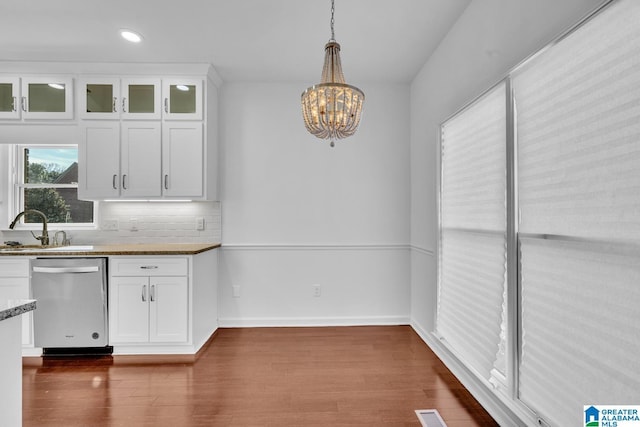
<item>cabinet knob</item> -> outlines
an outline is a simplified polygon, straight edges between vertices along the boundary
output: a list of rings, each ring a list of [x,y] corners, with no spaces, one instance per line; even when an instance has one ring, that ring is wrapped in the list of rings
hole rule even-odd
[[[114,190],[117,190],[117,183],[116,185],[117,178],[117,174],[114,174],[112,180],[112,186]]]
[[[21,105],[22,111],[27,112],[27,101],[26,97],[22,97],[21,100]]]
[[[164,179],[164,186],[165,190],[168,190],[168,174],[165,174]]]
[[[168,102],[168,98],[165,98],[164,101],[164,107],[165,113],[169,113]]]
[[[150,288],[150,301],[153,302],[155,301],[155,285],[151,285]]]
[[[142,293],[141,296],[142,302],[146,302],[146,291],[147,285],[143,285],[142,289]]]
[[[126,97],[123,97],[122,102],[122,107],[121,111],[126,113],[127,112],[126,105]]]
[[[117,112],[117,97],[113,97],[112,108],[112,112]]]
[[[12,110],[14,113],[17,109],[17,99],[14,95],[14,97],[12,97]]]
[[[127,189],[126,184],[126,179],[127,175],[125,174],[123,174],[122,179],[122,187],[125,191]]]
[[[140,266],[141,269],[158,269],[158,266],[154,265],[148,265],[144,266]]]

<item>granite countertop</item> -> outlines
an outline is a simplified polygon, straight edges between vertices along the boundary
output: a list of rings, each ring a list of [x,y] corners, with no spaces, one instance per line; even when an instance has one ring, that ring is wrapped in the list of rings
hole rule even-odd
[[[0,300],[0,321],[5,320],[12,317],[17,316],[36,309],[36,300],[24,299],[12,299],[10,300]]]
[[[0,246],[0,256],[32,256],[36,255],[40,256],[44,255],[51,256],[78,256],[105,255],[109,256],[122,255],[193,255],[220,247],[221,243],[196,243],[192,244],[172,243],[164,244],[125,244],[91,245],[53,246],[26,246],[18,247]]]

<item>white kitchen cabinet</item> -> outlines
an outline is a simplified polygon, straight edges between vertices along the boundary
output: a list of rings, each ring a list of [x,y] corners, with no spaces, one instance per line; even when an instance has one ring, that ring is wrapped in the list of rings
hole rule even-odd
[[[163,107],[163,118],[167,120],[203,120],[203,81],[198,79],[162,79],[162,85]]]
[[[23,119],[43,119],[47,120],[62,119],[73,119],[73,78],[64,76],[39,76],[35,77],[21,77],[21,114]]]
[[[0,77],[0,119],[10,119],[14,120],[25,119],[64,120],[73,119],[73,78],[66,76],[5,77]]]
[[[161,86],[160,79],[148,78],[128,78],[100,77],[82,78],[79,84],[80,95],[79,100],[79,114],[82,119],[160,120],[161,116]]]
[[[187,343],[189,339],[189,295],[188,260],[184,257],[139,258],[131,257],[114,257],[110,259],[111,276],[109,284],[109,314],[110,344],[116,346],[120,344],[148,344]]]
[[[82,123],[80,127],[78,193],[79,199],[88,199],[156,197],[161,195],[161,130],[159,122],[132,122],[88,121]]]
[[[165,122],[163,126],[162,139],[162,154],[163,194],[168,197],[191,197],[198,198],[203,196],[204,174],[204,151],[203,124],[199,122]]]
[[[0,119],[19,119],[21,110],[20,85],[20,79],[17,77],[0,77]]]
[[[0,257],[0,300],[17,299],[30,299],[29,259],[22,257]],[[33,347],[32,322],[32,313],[25,313],[22,317],[22,341],[23,347]]]

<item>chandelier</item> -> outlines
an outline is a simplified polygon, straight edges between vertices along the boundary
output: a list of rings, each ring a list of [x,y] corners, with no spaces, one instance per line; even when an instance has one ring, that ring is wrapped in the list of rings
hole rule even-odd
[[[340,45],[336,42],[334,32],[334,0],[331,0],[331,38],[325,46],[325,59],[320,83],[310,87],[303,92],[301,98],[303,119],[307,130],[318,138],[331,140],[330,146],[334,147],[336,139],[347,138],[355,133],[360,121],[364,99],[364,93],[356,87],[346,84],[342,70],[340,58]]]

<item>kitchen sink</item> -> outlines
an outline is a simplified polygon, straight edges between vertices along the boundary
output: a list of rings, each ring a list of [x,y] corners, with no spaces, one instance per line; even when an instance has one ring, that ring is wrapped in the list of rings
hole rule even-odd
[[[91,245],[75,245],[73,246],[58,246],[50,247],[42,249],[42,250],[47,251],[58,251],[62,252],[73,251],[86,251],[93,250],[93,246]]]
[[[59,246],[27,245],[23,246],[0,246],[0,252],[65,252],[84,251],[88,251],[93,249],[92,245]]]

